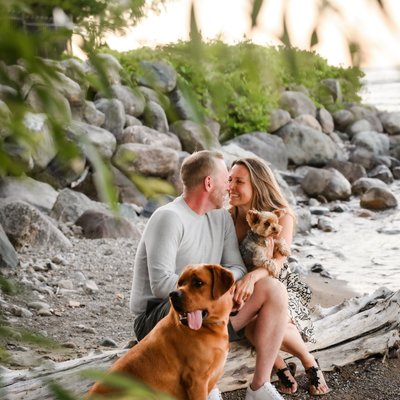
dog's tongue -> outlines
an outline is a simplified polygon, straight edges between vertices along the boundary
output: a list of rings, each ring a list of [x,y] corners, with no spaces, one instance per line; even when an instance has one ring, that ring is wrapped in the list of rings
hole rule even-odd
[[[202,311],[200,310],[196,310],[198,311],[195,311],[188,313],[187,314],[188,325],[191,329],[196,330],[200,329],[202,325]]]

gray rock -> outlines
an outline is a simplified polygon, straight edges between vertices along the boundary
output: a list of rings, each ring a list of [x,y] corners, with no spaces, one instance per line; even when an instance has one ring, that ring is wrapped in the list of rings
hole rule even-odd
[[[339,200],[345,200],[349,198],[351,194],[351,186],[347,179],[338,171],[332,168],[319,170],[314,168],[309,171],[303,180],[301,186],[307,195],[314,197],[321,195],[325,197],[328,201]]]
[[[270,132],[274,132],[289,122],[290,122],[291,118],[291,117],[288,111],[281,109],[275,109],[271,112],[270,117],[270,122],[268,127],[268,131]]]
[[[294,118],[302,114],[309,114],[315,117],[316,115],[316,107],[312,100],[308,96],[301,92],[286,91],[282,93],[280,101],[280,107],[285,110],[289,112],[292,118]]]
[[[53,224],[48,217],[40,213],[37,209],[22,201],[3,202],[0,206],[0,222],[10,240],[17,250],[25,246],[34,249],[57,249],[64,250],[71,247],[71,243]]]
[[[213,149],[217,150],[221,147],[219,142],[217,138],[212,133],[208,126],[199,124],[192,121],[185,120],[187,121],[179,121],[175,122],[170,126],[170,130],[177,135],[181,142],[182,146],[182,150],[192,153],[196,151],[203,150],[209,150]]]
[[[115,216],[109,213],[92,210],[88,210],[79,217],[75,224],[82,227],[83,233],[85,237],[90,239],[109,238],[119,238],[123,237],[127,238],[138,239],[141,235],[137,228],[124,218]]]
[[[112,132],[117,137],[122,131],[125,125],[125,121],[126,117],[124,106],[120,100],[116,99],[108,99],[102,98],[95,101],[95,105],[97,109],[104,113],[105,117],[105,121],[101,127],[110,132]]]
[[[58,196],[58,192],[46,183],[40,182],[28,177],[5,177],[0,180],[0,198],[6,198],[23,201],[30,204],[38,209],[48,213],[52,208]]]
[[[13,268],[17,266],[19,262],[18,255],[13,246],[9,240],[1,224],[0,225],[0,267],[9,267]]]
[[[326,167],[333,168],[337,170],[344,175],[349,182],[352,183],[358,179],[367,176],[366,169],[361,165],[348,161],[332,160],[327,163]]]
[[[286,170],[288,163],[288,156],[284,142],[279,136],[269,134],[265,132],[254,132],[252,133],[247,133],[239,136],[228,142],[228,144],[232,143],[236,144],[244,149],[253,153],[274,166],[276,168],[280,170]]]
[[[131,89],[130,87],[118,84],[114,84],[111,88],[114,96],[117,99],[121,102],[124,108],[126,114],[131,115],[135,117],[139,117],[143,114],[145,107],[145,97],[139,89]]]
[[[337,152],[336,144],[330,139],[328,135],[322,133],[311,128],[299,125],[291,121],[275,133],[282,138],[287,150],[289,161],[296,165],[305,165],[322,166],[326,164],[329,160],[334,159]]]
[[[149,87],[153,89],[162,93],[168,93],[175,89],[177,82],[177,74],[174,68],[168,64],[164,62],[160,61],[151,62],[147,61],[141,61],[139,64],[140,70],[140,74],[137,79],[140,85]]]
[[[377,165],[373,170],[369,171],[368,176],[371,178],[379,179],[388,184],[392,183],[394,179],[392,173],[389,168],[385,165]]]
[[[169,126],[168,122],[167,117],[164,110],[157,102],[149,101],[146,106],[143,117],[145,125],[151,127],[157,131],[166,133],[169,132]]]
[[[334,130],[334,121],[332,116],[331,113],[324,108],[320,108],[317,112],[317,120],[319,123],[321,127],[323,132],[326,133],[331,134]]]
[[[392,208],[396,208],[398,204],[397,200],[394,194],[387,188],[374,187],[369,189],[361,196],[360,201],[360,206],[372,210],[383,210]]]
[[[125,144],[119,145],[114,155],[113,160],[114,165],[127,175],[138,173],[145,176],[153,176],[162,178],[166,178],[173,175],[178,169],[178,152],[172,149],[154,145],[146,145],[134,143]]]

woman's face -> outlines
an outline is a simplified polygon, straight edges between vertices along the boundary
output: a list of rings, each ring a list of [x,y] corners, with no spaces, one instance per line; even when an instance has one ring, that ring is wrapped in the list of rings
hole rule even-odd
[[[251,183],[250,176],[249,172],[246,166],[239,164],[235,164],[232,168],[229,175],[229,204],[232,206],[237,206],[249,208],[251,207],[252,200],[253,194],[253,188]]]

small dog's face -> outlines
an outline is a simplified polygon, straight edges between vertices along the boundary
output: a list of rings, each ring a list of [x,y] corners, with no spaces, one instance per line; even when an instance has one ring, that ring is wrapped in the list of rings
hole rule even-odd
[[[279,223],[279,219],[276,213],[265,211],[249,210],[246,215],[246,219],[252,231],[257,234],[264,237],[275,237],[279,235],[283,227]]]
[[[234,282],[233,274],[228,270],[219,265],[209,264],[200,264],[196,265],[187,265],[178,280],[178,289],[170,293],[170,299],[173,309],[179,314],[179,318],[182,323],[192,329],[196,330],[200,329],[203,323],[210,323],[219,321],[223,321],[227,322],[232,306],[232,294],[230,290]]]

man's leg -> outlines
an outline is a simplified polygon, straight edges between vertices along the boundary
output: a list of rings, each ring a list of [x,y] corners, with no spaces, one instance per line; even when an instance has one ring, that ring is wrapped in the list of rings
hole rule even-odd
[[[157,302],[149,302],[149,303],[145,312],[137,316],[134,322],[134,330],[136,337],[138,341],[142,340],[155,326],[158,322],[168,314],[170,307],[169,299],[167,299]]]
[[[237,331],[245,327],[246,336],[256,349],[256,362],[255,371],[252,382],[250,386],[252,390],[257,390],[266,382],[270,382],[273,365],[278,354],[287,326],[287,317],[288,309],[287,292],[285,286],[275,278],[264,278],[256,283],[253,294],[236,316],[230,318],[233,329]]]

